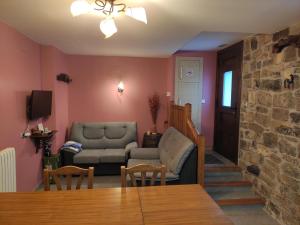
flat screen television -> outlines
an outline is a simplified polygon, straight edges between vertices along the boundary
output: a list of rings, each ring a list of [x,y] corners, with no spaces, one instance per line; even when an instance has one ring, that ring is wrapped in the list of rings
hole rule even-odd
[[[34,120],[39,118],[43,118],[47,117],[51,115],[52,103],[52,91],[33,90],[31,95],[28,100],[27,112],[29,120]]]

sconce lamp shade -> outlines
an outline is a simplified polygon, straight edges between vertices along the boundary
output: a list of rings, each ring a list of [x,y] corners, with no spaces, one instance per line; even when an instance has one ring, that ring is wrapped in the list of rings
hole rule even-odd
[[[118,92],[122,93],[124,90],[124,84],[121,80],[120,83],[118,85]]]

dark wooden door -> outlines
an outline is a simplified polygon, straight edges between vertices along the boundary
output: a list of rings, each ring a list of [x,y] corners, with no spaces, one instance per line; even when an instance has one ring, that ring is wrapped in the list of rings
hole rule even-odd
[[[215,151],[222,155],[236,164],[238,159],[238,150],[239,128],[239,114],[240,106],[242,65],[243,45],[243,41],[218,52],[218,62],[216,96],[216,105],[215,124],[214,147]]]

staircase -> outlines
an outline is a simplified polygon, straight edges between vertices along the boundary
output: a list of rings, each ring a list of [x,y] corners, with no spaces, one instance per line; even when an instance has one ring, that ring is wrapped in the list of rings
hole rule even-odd
[[[216,202],[223,210],[226,215],[229,216],[235,225],[278,225],[278,223],[268,215],[266,213],[264,210],[265,201],[254,193],[251,182],[244,180],[242,176],[241,170],[238,166],[230,165],[206,165],[205,170],[205,188],[208,193]]]
[[[264,204],[264,200],[256,195],[252,190],[252,185],[250,182],[243,179],[240,168],[236,166],[207,166],[205,172],[205,189],[211,196],[220,206],[227,205],[243,205]]]

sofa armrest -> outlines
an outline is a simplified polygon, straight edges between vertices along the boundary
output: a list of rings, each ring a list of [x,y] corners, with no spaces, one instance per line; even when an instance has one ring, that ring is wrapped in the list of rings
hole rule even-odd
[[[160,159],[159,149],[157,148],[136,148],[132,150],[131,150],[130,154],[130,158],[135,159]]]
[[[132,142],[128,144],[125,146],[125,153],[126,161],[129,157],[130,153],[132,150],[137,148],[138,146],[137,142]]]
[[[125,151],[127,155],[132,149],[134,149],[138,147],[138,146],[137,142],[132,142],[128,144],[127,144],[125,148]]]

